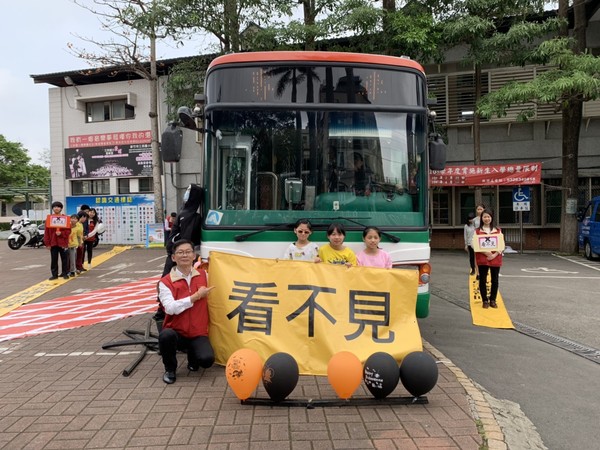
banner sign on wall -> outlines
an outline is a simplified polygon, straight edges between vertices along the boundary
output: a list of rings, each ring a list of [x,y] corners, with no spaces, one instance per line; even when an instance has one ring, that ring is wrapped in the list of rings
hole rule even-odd
[[[295,358],[302,374],[325,375],[330,357],[341,351],[353,352],[363,363],[374,352],[387,352],[399,361],[408,353],[422,350],[422,342],[416,316],[416,299],[418,284],[418,272],[414,270],[385,269],[362,267],[353,267],[298,261],[254,258],[212,251],[209,256],[209,285],[215,287],[209,295],[210,337],[218,363],[225,365],[231,354],[242,348],[250,348],[258,352],[265,361],[276,352],[287,352]]]
[[[101,238],[101,244],[123,244],[128,245],[145,243],[147,238],[146,224],[155,224],[154,205],[154,194],[129,194],[124,195],[82,196],[72,196],[66,198],[66,214],[74,214],[78,212],[81,205],[86,204],[92,208],[95,208],[106,229]]]
[[[152,156],[150,144],[132,144],[130,145],[119,145],[98,147],[76,148],[65,148],[65,171],[67,179],[84,178],[133,177],[137,176],[152,177]]]
[[[151,143],[151,130],[142,130],[144,131],[121,132],[83,135],[68,136],[68,145],[70,148],[93,147],[127,145],[140,144],[147,144]]]
[[[430,186],[479,186],[502,185],[524,185],[541,184],[541,178],[542,166],[541,162],[533,162],[529,163],[488,165],[478,165],[446,166],[445,170],[437,171],[430,171],[429,176]]]

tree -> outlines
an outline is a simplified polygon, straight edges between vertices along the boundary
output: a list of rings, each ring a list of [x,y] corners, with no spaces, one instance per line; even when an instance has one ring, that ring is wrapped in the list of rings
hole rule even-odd
[[[165,23],[168,11],[161,0],[92,0],[96,7],[88,6],[75,0],[76,4],[95,14],[99,19],[103,28],[119,38],[105,42],[96,41],[90,38],[79,37],[101,49],[98,53],[89,52],[69,44],[69,48],[74,55],[87,61],[94,66],[104,67],[113,66],[115,70],[132,72],[149,81],[151,136],[153,187],[155,215],[155,223],[164,223],[164,213],[162,199],[161,163],[159,150],[158,101],[158,83],[156,53],[156,42],[169,36]]]
[[[543,42],[535,52],[535,57],[553,67],[528,83],[511,83],[487,95],[479,105],[479,112],[486,116],[498,115],[503,116],[511,105],[517,105],[529,102],[536,104],[553,104],[562,115],[562,189],[563,193],[560,236],[560,251],[566,253],[575,253],[578,247],[577,236],[577,223],[575,215],[566,213],[567,198],[576,200],[578,193],[578,167],[579,139],[582,116],[582,105],[584,101],[600,98],[600,59],[586,52],[585,30],[587,26],[584,0],[574,0],[574,26],[572,39],[567,39],[565,30],[561,30],[561,37]],[[524,108],[519,115],[519,120],[526,120],[534,115],[530,108]],[[567,17],[567,0],[561,0],[559,10],[563,18]]]
[[[222,53],[242,51],[242,31],[252,26],[262,26],[282,12],[286,14],[291,13],[290,3],[285,0],[224,0],[165,0],[165,5],[168,10],[168,27],[170,31],[189,36],[195,36],[199,33],[207,33],[215,37],[218,42],[218,48],[214,51]]]
[[[552,19],[535,21],[531,20],[532,17],[542,17],[544,1],[538,0],[464,0],[454,4],[454,12],[450,13],[449,19],[443,23],[441,34],[444,38],[447,46],[465,45],[468,50],[463,62],[474,69],[474,103],[478,104],[482,96],[482,67],[487,64],[500,65],[522,65],[532,56],[531,49],[536,47],[536,40],[559,28],[560,22]],[[481,165],[481,112],[475,108],[473,121],[474,165]],[[475,203],[480,204],[482,200],[480,187],[475,192]]]
[[[47,190],[50,184],[50,172],[48,168],[37,164],[31,164],[31,159],[27,152],[23,147],[21,143],[7,141],[3,135],[0,135],[0,188],[9,188],[8,192],[18,193],[20,187],[27,188],[40,188]],[[9,195],[6,199],[12,199],[15,195]]]

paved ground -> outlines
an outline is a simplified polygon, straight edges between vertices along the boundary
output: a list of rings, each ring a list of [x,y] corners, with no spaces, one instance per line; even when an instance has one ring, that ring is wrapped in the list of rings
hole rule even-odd
[[[189,373],[181,355],[177,383],[167,386],[161,381],[163,368],[158,354],[150,353],[128,378],[121,373],[136,356],[134,347],[103,351],[102,344],[124,338],[123,329],[145,329],[150,313],[110,322],[9,341],[0,343],[0,447],[7,449],[167,448],[220,449],[393,449],[438,448],[455,449],[506,448],[504,437],[486,398],[463,373],[434,348],[425,342],[425,347],[439,362],[439,382],[427,396],[430,403],[423,405],[394,405],[383,402],[376,406],[363,406],[321,407],[316,408],[242,405],[227,385],[223,367],[217,366],[205,371]],[[145,277],[162,266],[162,249],[134,249],[119,255],[42,297],[39,301],[110,284],[107,274],[115,274],[114,267],[120,267],[117,280]],[[325,377],[301,376],[299,384],[291,395],[293,399],[334,399],[335,395]],[[0,286],[2,298],[24,284],[38,282],[31,272],[11,270],[10,288]],[[390,397],[407,396],[407,392],[400,385]],[[361,387],[354,398],[370,398],[370,394]],[[256,398],[269,398],[261,385],[256,392]],[[133,263],[138,270],[128,270]],[[0,259],[6,268],[6,259]]]

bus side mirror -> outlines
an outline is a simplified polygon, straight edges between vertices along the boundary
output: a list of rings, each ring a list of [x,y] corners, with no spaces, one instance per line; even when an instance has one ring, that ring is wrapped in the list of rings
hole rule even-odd
[[[446,156],[447,148],[441,137],[437,134],[429,143],[429,168],[432,170],[444,170],[446,163]]]
[[[585,208],[581,208],[577,211],[576,215],[576,219],[578,222],[582,222],[583,221],[586,209]]]
[[[178,128],[175,124],[170,124],[166,130],[163,133],[161,137],[161,157],[164,162],[179,162],[181,157],[183,134],[182,130]]]

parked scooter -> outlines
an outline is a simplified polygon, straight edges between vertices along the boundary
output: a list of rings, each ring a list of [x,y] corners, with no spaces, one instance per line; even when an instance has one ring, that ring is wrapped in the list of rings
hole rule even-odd
[[[10,249],[17,250],[23,246],[27,246],[37,248],[44,246],[43,238],[44,234],[43,226],[39,226],[32,222],[26,217],[15,222],[14,219],[11,223],[11,230],[12,234],[8,237],[8,245]]]

